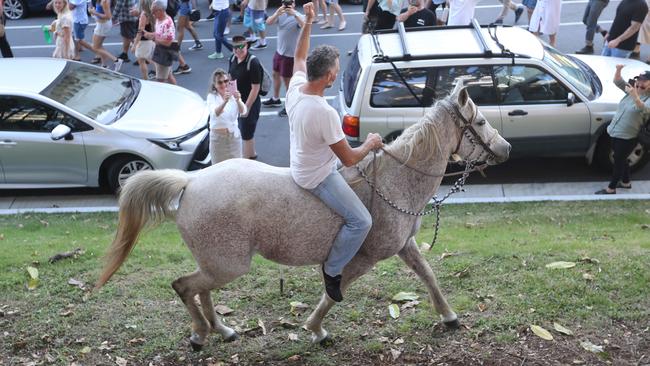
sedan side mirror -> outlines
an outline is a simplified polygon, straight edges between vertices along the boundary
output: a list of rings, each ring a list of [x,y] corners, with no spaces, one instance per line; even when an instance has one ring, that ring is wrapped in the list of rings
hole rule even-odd
[[[572,106],[575,102],[575,97],[574,93],[569,92],[567,96],[567,105],[568,107]]]
[[[70,140],[72,139],[71,130],[69,126],[62,124],[58,124],[51,132],[51,139],[55,141],[65,138],[66,140]]]

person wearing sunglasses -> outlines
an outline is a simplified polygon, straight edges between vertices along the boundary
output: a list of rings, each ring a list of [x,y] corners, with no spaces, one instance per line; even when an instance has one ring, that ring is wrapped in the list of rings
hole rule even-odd
[[[218,68],[213,72],[210,82],[210,86],[206,100],[210,114],[209,120],[210,132],[210,137],[209,150],[212,164],[214,164],[229,159],[242,157],[242,143],[240,131],[238,125],[238,117],[247,112],[246,106],[241,99],[241,95],[234,85],[230,80],[229,76],[225,70]]]
[[[229,67],[229,72],[232,80],[236,80],[238,90],[241,94],[241,98],[244,100],[248,112],[241,115],[239,119],[239,127],[241,132],[243,143],[243,157],[250,159],[258,159],[255,148],[254,135],[261,108],[260,91],[263,70],[258,58],[250,54],[249,49],[249,45],[245,37],[239,35],[233,37],[232,41],[233,51],[234,55],[230,58]]]

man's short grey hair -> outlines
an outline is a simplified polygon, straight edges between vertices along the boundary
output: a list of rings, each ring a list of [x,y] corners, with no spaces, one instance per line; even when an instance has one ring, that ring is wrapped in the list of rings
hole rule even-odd
[[[167,1],[165,0],[153,0],[151,3],[151,10],[157,8],[165,10],[167,7]]]
[[[330,45],[320,45],[311,52],[307,58],[307,70],[308,80],[311,81],[317,80],[325,76],[336,65],[336,61],[339,57],[339,53],[337,49]]]

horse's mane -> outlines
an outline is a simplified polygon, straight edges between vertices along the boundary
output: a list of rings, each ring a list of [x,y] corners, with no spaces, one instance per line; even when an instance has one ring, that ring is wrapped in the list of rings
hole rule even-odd
[[[402,157],[402,161],[407,164],[427,158],[435,154],[442,155],[439,136],[435,122],[450,117],[441,103],[446,103],[453,102],[449,96],[444,99],[437,101],[432,107],[428,108],[425,114],[420,121],[406,128],[398,138],[383,148],[392,155]],[[375,174],[381,172],[386,164],[386,159],[378,159],[374,164],[372,154],[371,154],[357,165],[368,174]],[[378,171],[373,172],[374,168]]]

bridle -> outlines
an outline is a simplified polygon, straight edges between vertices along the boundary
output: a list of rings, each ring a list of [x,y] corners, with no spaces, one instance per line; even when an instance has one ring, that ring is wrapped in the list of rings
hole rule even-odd
[[[361,175],[378,196],[394,209],[402,213],[417,217],[421,217],[429,215],[435,212],[436,216],[434,235],[429,250],[434,245],[437,239],[439,229],[440,209],[444,201],[453,194],[463,191],[466,180],[472,172],[478,171],[482,174],[487,164],[477,165],[479,159],[486,153],[487,159],[493,159],[497,156],[489,146],[492,141],[498,134],[496,131],[485,143],[472,124],[475,122],[478,115],[476,108],[471,120],[464,117],[456,104],[450,103],[446,103],[443,107],[458,123],[458,119],[463,122],[454,124],[460,129],[459,140],[452,156],[457,154],[460,148],[463,138],[466,137],[470,142],[472,146],[470,153],[466,156],[472,156],[478,145],[483,148],[483,152],[474,160],[464,160],[465,167],[464,172],[436,175],[424,172],[414,167],[383,148],[381,149],[388,155],[410,169],[422,175],[433,177],[443,177],[455,175],[461,175],[454,183],[448,192],[440,200],[435,193],[429,201],[433,201],[431,209],[417,212],[400,207],[387,197],[365,173],[357,164],[357,169]],[[373,173],[376,174],[376,151],[373,151]]]

